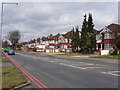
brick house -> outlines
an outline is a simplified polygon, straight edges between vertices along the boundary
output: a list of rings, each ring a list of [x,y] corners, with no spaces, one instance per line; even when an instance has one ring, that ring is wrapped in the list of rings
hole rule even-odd
[[[100,31],[96,31],[96,51],[101,51],[101,55],[105,55],[109,54],[109,50],[114,48],[113,47],[113,46],[115,43],[117,36],[120,35],[120,25],[116,24],[112,24],[107,26],[106,26],[101,30]]]

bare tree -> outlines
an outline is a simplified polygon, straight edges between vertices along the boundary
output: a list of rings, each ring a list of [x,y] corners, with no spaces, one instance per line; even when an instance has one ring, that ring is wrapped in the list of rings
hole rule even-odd
[[[21,33],[17,30],[16,31],[12,31],[7,34],[7,39],[11,42],[13,50],[14,49],[16,49],[16,45],[18,44],[21,37]]]
[[[3,48],[9,46],[11,44],[6,40],[2,42],[2,46]]]

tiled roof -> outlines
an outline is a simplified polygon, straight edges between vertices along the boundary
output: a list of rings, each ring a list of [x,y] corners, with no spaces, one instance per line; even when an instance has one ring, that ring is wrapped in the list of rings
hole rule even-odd
[[[120,33],[120,25],[118,24],[111,24],[107,26],[106,27],[114,33]],[[100,30],[94,30],[95,34],[97,34],[101,32],[104,28]]]
[[[119,32],[120,34],[120,25],[118,24],[111,24],[108,26],[106,27],[108,28],[112,31],[115,32]]]
[[[66,37],[64,38],[70,38],[71,39],[73,35],[73,31],[71,31],[67,32],[64,36]]]
[[[60,35],[59,32],[57,35],[53,36],[53,39],[57,41]]]
[[[101,32],[101,30],[99,30],[93,29],[94,34],[97,34]]]

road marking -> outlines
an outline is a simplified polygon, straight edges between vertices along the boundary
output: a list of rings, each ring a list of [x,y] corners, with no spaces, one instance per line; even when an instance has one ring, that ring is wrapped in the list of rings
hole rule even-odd
[[[120,76],[118,73],[120,72],[120,71],[109,71],[107,72],[100,72],[102,73],[110,75],[119,76]],[[116,75],[116,73],[117,73],[117,74]]]
[[[88,63],[84,62],[80,62],[78,63],[89,65],[95,65],[92,63]]]
[[[58,63],[61,65],[68,66],[69,67],[82,69],[86,69],[87,68],[78,67],[71,65],[62,63]]]
[[[62,65],[75,68],[84,69],[84,70],[88,69],[101,68],[103,67],[80,67],[69,64],[60,63],[58,64]]]
[[[101,67],[84,67],[87,69],[91,69],[98,68],[103,68]]]
[[[44,59],[48,59],[50,58],[46,58]]]
[[[9,56],[5,54],[7,58],[8,57],[9,58],[11,62],[19,68],[30,80],[34,82],[37,86],[43,90],[45,89],[50,90],[50,89],[36,78],[26,70],[17,62]]]
[[[86,69],[102,68],[103,66],[107,66],[107,65],[101,65],[101,64],[93,64],[93,63],[87,63],[87,62],[77,62],[78,65],[80,66],[76,66],[76,62],[73,61],[65,60],[65,59],[58,59],[58,58],[55,58],[55,59],[48,61],[48,59],[50,59],[50,58],[46,58],[46,57],[37,57],[37,56],[30,56],[30,55],[21,54],[19,53],[19,54],[27,57],[30,57],[34,59],[44,59],[44,61],[47,61],[47,62],[56,62],[56,63],[59,63],[60,65],[68,66],[68,67],[72,67],[72,68],[79,68],[79,69],[84,69],[85,71]],[[98,65],[98,66],[94,66],[94,65]],[[82,65],[81,67],[80,65]],[[46,59],[46,60],[45,59]],[[59,61],[59,62],[58,62]],[[80,65],[79,65],[80,64]]]
[[[59,59],[54,59],[57,60],[61,60]]]

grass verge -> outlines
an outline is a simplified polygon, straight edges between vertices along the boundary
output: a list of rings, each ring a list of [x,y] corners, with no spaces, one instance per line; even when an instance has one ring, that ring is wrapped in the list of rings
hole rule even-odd
[[[23,74],[14,67],[1,67],[0,68],[2,68],[2,72],[0,70],[0,73],[2,73],[2,86],[2,90],[4,90],[8,88],[11,89],[25,83],[27,83],[27,82],[26,78],[22,75]]]
[[[120,55],[101,55],[103,56],[99,56],[91,57],[92,58],[102,58],[115,59],[120,59]]]
[[[1,57],[3,58],[0,58],[0,62],[5,62],[3,63],[8,62],[9,62],[9,59],[5,57]]]

